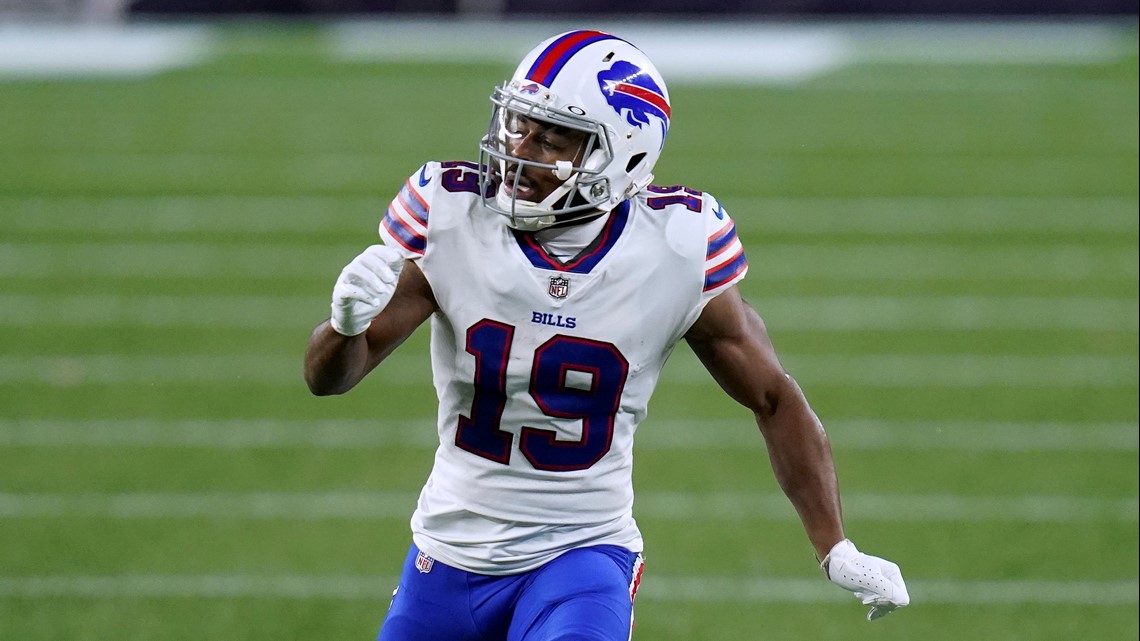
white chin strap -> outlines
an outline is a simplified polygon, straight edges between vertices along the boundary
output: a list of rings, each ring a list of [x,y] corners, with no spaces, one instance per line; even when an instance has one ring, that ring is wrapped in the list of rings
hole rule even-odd
[[[565,181],[540,203],[518,199],[506,193],[504,181],[496,192],[496,202],[502,211],[511,212],[508,223],[510,227],[523,231],[536,231],[554,224],[557,220],[554,206],[577,186],[578,174],[573,175],[573,164],[568,161],[557,161],[556,169],[552,171],[556,177]],[[500,161],[501,168],[506,162]],[[505,169],[501,175],[505,175]]]

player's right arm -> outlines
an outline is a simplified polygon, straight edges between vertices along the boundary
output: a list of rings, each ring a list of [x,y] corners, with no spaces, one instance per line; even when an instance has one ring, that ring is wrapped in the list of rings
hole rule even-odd
[[[370,248],[346,267],[334,288],[333,312],[331,317],[316,327],[310,336],[304,360],[304,376],[311,392],[319,396],[341,394],[351,389],[413,333],[436,310],[436,303],[428,281],[415,263],[400,256],[392,257],[397,268],[387,267],[394,273],[392,283],[385,283],[379,275],[368,285],[360,285],[370,278],[365,274],[350,274],[353,265],[369,270],[359,265],[360,259],[376,248],[388,249],[380,244]],[[354,321],[366,325],[362,332],[352,335]],[[353,319],[352,307],[363,308],[363,316]],[[367,307],[382,302],[370,317]]]
[[[368,247],[342,270],[333,289],[330,319],[318,325],[310,336],[304,362],[304,375],[310,390],[317,395],[341,394],[351,389],[397,347],[436,310],[437,306],[431,287],[417,264],[426,252],[431,205],[441,164],[432,162],[425,165],[409,178],[389,206],[381,222],[379,231],[384,243]]]

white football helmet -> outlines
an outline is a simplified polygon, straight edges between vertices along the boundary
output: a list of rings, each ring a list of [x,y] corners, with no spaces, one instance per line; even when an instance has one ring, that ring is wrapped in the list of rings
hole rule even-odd
[[[496,88],[491,97],[494,106],[489,129],[480,146],[480,185],[486,207],[505,216],[510,227],[530,231],[610,210],[649,185],[668,130],[671,110],[664,79],[644,53],[628,42],[603,32],[581,30],[564,33],[547,39],[526,55],[508,82]],[[519,115],[541,122],[582,131],[588,135],[578,164],[568,161],[547,164],[516,158],[508,150],[512,119]],[[539,203],[516,198],[521,167],[531,167],[552,172],[563,184]],[[503,188],[509,168],[515,168],[512,188]]]

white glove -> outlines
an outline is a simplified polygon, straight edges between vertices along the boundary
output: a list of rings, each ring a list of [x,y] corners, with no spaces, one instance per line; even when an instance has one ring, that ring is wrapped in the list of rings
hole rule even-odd
[[[404,258],[397,250],[383,245],[372,245],[351,261],[340,273],[333,290],[330,323],[335,331],[346,336],[355,336],[364,332],[376,316],[381,312],[391,299],[404,263]]]
[[[864,604],[871,606],[866,619],[873,621],[909,604],[910,599],[899,568],[896,564],[887,560],[859,552],[851,541],[844,539],[833,547],[821,563],[821,567],[832,582],[847,590],[852,591]]]

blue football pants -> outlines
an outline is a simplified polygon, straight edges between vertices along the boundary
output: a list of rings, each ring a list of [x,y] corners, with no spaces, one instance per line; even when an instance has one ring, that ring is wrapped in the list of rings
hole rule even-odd
[[[422,558],[417,566],[418,548],[413,544],[405,562],[399,585],[377,641],[629,641],[632,625],[633,594],[640,577],[641,555],[616,546],[598,546],[575,549],[532,571],[516,575],[492,576],[469,573],[432,560],[428,573],[421,571],[428,561]]]

